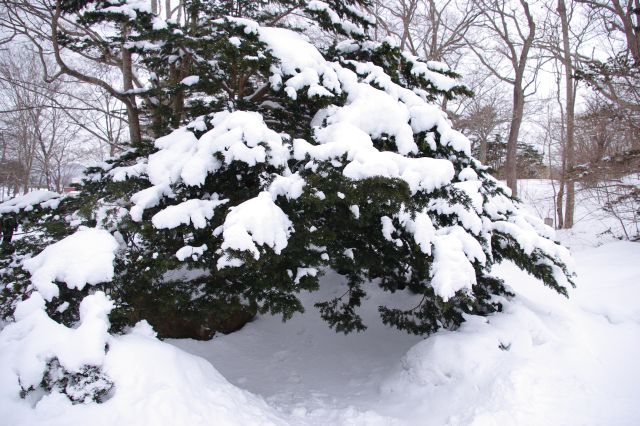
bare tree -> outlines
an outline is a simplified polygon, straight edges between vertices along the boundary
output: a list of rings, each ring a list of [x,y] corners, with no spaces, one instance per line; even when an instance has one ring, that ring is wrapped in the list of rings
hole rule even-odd
[[[63,82],[59,80],[49,83],[43,82],[40,78],[42,72],[39,59],[32,54],[20,54],[11,52],[0,60],[0,86],[3,96],[0,102],[2,110],[0,118],[4,125],[3,140],[8,141],[3,149],[4,161],[11,160],[20,165],[17,169],[21,174],[16,181],[23,193],[33,186],[39,186],[60,191],[64,183],[65,166],[73,159],[73,146],[81,137],[77,123],[78,119],[71,120],[72,112],[65,107],[65,94],[62,88]]]
[[[601,94],[610,101],[623,108],[640,112],[640,0],[575,0],[587,8],[592,18],[596,18],[599,22],[602,35],[600,46],[608,46],[609,60],[604,63],[593,58],[584,58],[588,66],[581,73],[581,77],[585,79]]]
[[[515,2],[504,0],[475,0],[475,7],[482,12],[481,27],[487,36],[475,41],[468,39],[469,46],[483,65],[499,80],[512,86],[512,108],[507,146],[506,165],[506,181],[514,196],[517,195],[517,143],[523,116],[526,98],[535,92],[538,72],[544,61],[541,56],[532,56],[534,44],[540,36],[537,32],[536,23],[529,4],[526,0]]]
[[[582,16],[576,2],[572,0],[556,0],[547,4],[549,13],[547,15],[545,37],[539,44],[548,53],[554,61],[554,74],[557,88],[556,99],[561,113],[560,122],[562,130],[561,143],[562,169],[560,175],[560,186],[557,196],[557,212],[559,216],[557,220],[559,227],[571,228],[574,223],[575,199],[575,182],[568,178],[568,173],[575,167],[575,109],[578,85],[579,80],[574,77],[581,60],[580,50],[585,42],[589,40],[592,21],[586,17]],[[560,33],[554,30],[560,26]],[[562,199],[566,196],[566,201]]]
[[[470,1],[454,0],[439,1],[433,0],[399,0],[391,1],[375,0],[373,10],[377,23],[378,39],[390,35],[399,41],[401,49],[409,51],[414,55],[423,57],[428,60],[441,61],[454,67],[464,53],[466,43],[465,39],[469,33],[480,13],[472,5]]]
[[[61,7],[61,0],[0,0],[0,27],[15,40],[28,41],[31,48],[35,49],[41,61],[46,81],[51,82],[64,76],[69,76],[79,81],[97,87],[122,103],[126,109],[130,143],[135,145],[141,142],[141,130],[139,112],[134,87],[143,87],[136,77],[135,68],[131,52],[127,46],[128,32],[125,23],[121,29],[122,41],[119,51],[112,49],[102,33],[98,32],[79,21],[63,15]],[[103,47],[98,49],[89,49],[71,52],[60,40],[68,35],[81,36],[92,41],[93,45]],[[96,73],[88,72],[81,62],[109,67],[112,72],[120,72],[122,87],[117,87],[110,79],[98,77]],[[56,64],[52,67],[47,58],[53,57]]]
[[[487,163],[487,149],[490,138],[498,132],[505,124],[509,122],[508,112],[504,107],[504,98],[499,90],[480,91],[476,90],[475,95],[471,100],[464,105],[463,112],[461,116],[455,118],[456,127],[460,129],[473,143],[472,147],[477,154],[479,160],[483,163]]]
[[[575,91],[576,87],[574,81],[573,53],[570,47],[569,30],[569,20],[565,0],[558,0],[557,5],[557,12],[560,19],[562,38],[562,53],[560,56],[564,70],[566,106],[566,132],[565,145],[566,167],[570,170],[575,166],[574,155],[575,99]],[[574,221],[575,197],[575,184],[573,180],[567,181],[566,204],[564,225],[567,229],[573,227]]]

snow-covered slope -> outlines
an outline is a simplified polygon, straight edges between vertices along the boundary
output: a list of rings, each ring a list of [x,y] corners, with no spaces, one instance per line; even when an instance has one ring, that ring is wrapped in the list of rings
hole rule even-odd
[[[504,312],[487,318],[471,318],[456,332],[442,331],[425,340],[382,326],[377,319],[377,306],[385,294],[374,292],[363,307],[365,323],[370,327],[365,333],[349,336],[332,333],[322,321],[312,305],[341,291],[340,277],[334,274],[323,278],[321,292],[305,296],[307,311],[284,325],[275,317],[261,317],[236,334],[216,337],[211,342],[173,341],[175,345],[209,360],[234,384],[261,395],[286,414],[292,424],[431,424],[612,425],[635,424],[640,415],[640,407],[636,401],[640,389],[640,301],[640,243],[615,242],[611,235],[600,234],[614,223],[584,199],[577,208],[577,227],[559,234],[565,244],[573,247],[578,274],[577,286],[567,299],[540,285],[512,264],[499,265],[496,269],[518,296],[507,304]],[[531,212],[543,217],[552,211],[552,189],[549,181],[520,181],[521,195]],[[403,302],[401,296],[395,295],[397,304]]]
[[[78,328],[68,329],[44,315],[42,300],[30,299],[16,313],[17,322],[7,326],[0,334],[0,423],[15,425],[269,425],[635,425],[640,417],[640,301],[640,243],[602,240],[586,226],[573,253],[578,274],[577,285],[568,299],[543,286],[511,264],[498,265],[495,272],[510,284],[517,297],[505,303],[505,311],[485,318],[470,317],[457,332],[441,331],[425,340],[381,325],[376,307],[393,296],[395,305],[410,304],[410,300],[398,293],[390,296],[375,288],[362,306],[363,318],[369,329],[362,333],[346,336],[332,332],[321,319],[312,304],[344,291],[343,278],[332,272],[324,276],[319,292],[302,295],[308,311],[283,324],[279,317],[261,316],[234,334],[203,342],[183,340],[160,342],[144,322],[124,336],[106,335],[109,301],[102,292],[90,297]],[[56,355],[62,367],[94,357],[114,387],[103,404],[89,403],[72,404],[62,393],[34,391],[22,400],[16,391],[30,383],[17,383],[18,372],[22,378],[34,377],[51,354]],[[96,327],[102,331],[100,340],[77,340],[71,348],[64,344],[66,336]],[[571,246],[576,233],[563,235]],[[47,279],[58,279],[58,272],[51,270]],[[533,182],[534,186],[544,193],[545,184]],[[46,261],[32,266],[44,269]],[[85,276],[78,282],[91,284]]]
[[[569,230],[561,230],[556,233],[563,244],[573,250],[590,247],[612,241],[627,235],[632,236],[638,233],[638,223],[633,221],[631,215],[621,215],[617,217],[603,210],[603,206],[607,201],[605,197],[593,190],[585,189],[578,186],[576,194],[576,201],[574,213],[574,226]],[[547,179],[526,179],[518,181],[518,194],[529,212],[541,218],[554,218],[554,212],[555,206],[554,201],[558,183]]]
[[[90,403],[72,404],[64,394],[54,392],[44,396],[40,393],[30,394],[24,401],[15,394],[12,375],[5,368],[0,371],[2,390],[0,394],[0,424],[17,426],[54,425],[64,426],[75,425],[165,425],[170,426],[191,425],[283,425],[288,423],[260,398],[232,385],[206,361],[155,339],[151,328],[140,323],[130,334],[108,340],[109,348],[102,367],[115,386],[112,396],[102,404]],[[5,366],[10,363],[20,354],[6,352],[7,344],[5,332],[0,348],[4,356],[0,358]],[[72,347],[81,354],[84,348]],[[13,329],[14,338],[19,338]],[[8,359],[9,354],[15,358]]]
[[[276,317],[261,317],[239,332],[204,342],[183,340],[171,342],[188,351],[209,359],[224,376],[236,385],[261,395],[285,414],[291,424],[310,424],[505,425],[633,425],[640,416],[637,398],[640,390],[640,302],[640,243],[618,242],[574,253],[579,274],[578,285],[568,300],[545,288],[511,264],[497,266],[499,275],[511,283],[518,297],[506,305],[505,312],[486,318],[471,318],[456,332],[442,331],[424,340],[386,328],[374,320],[377,295],[370,298],[364,308],[370,329],[355,336],[338,335],[327,329],[311,305],[321,294],[307,296],[308,311],[283,325]],[[339,277],[331,275],[324,278],[325,292],[339,291]]]

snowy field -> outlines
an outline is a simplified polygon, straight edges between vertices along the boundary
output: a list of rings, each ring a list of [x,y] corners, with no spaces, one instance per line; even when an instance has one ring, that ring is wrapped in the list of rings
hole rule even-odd
[[[442,331],[426,340],[383,326],[378,319],[376,297],[370,297],[363,309],[367,332],[344,337],[329,330],[313,307],[315,301],[327,299],[342,290],[339,276],[329,275],[324,278],[323,292],[306,295],[307,312],[284,324],[276,317],[261,317],[233,335],[217,337],[208,342],[184,340],[170,342],[183,349],[207,359],[232,383],[262,397],[292,424],[524,425],[638,425],[640,416],[640,244],[615,241],[607,230],[616,226],[616,222],[602,215],[586,200],[581,200],[576,212],[577,223],[573,231],[558,234],[565,244],[572,247],[578,273],[577,288],[570,292],[569,300],[546,288],[510,263],[498,266],[499,275],[509,283],[518,296],[503,313],[487,318],[472,318],[457,332]],[[548,181],[521,181],[521,197],[539,217],[552,216],[553,203]],[[389,297],[380,291],[377,297]]]
[[[579,274],[578,285],[568,300],[543,287],[513,265],[499,265],[499,274],[511,284],[518,296],[503,313],[487,318],[471,318],[456,332],[442,331],[426,340],[406,335],[382,326],[376,318],[377,301],[372,297],[364,308],[369,330],[354,336],[338,335],[329,330],[312,307],[286,324],[273,317],[259,318],[239,332],[204,342],[184,340],[171,342],[179,347],[209,360],[231,383],[262,396],[292,424],[314,424],[501,425],[637,425],[640,418],[640,302],[640,243],[616,242],[574,253]],[[324,281],[326,292],[338,291],[337,277],[328,275]],[[314,293],[306,298],[309,303],[322,296]]]
[[[640,414],[640,243],[615,241],[606,230],[609,222],[585,213],[582,203],[576,215],[581,218],[573,232],[558,235],[572,250],[578,274],[577,285],[567,300],[510,264],[497,265],[497,271],[518,296],[506,303],[504,312],[487,317],[470,317],[457,332],[441,331],[425,340],[384,326],[378,319],[377,306],[390,295],[374,290],[361,309],[368,328],[364,333],[346,336],[332,332],[320,318],[312,303],[344,291],[341,277],[330,272],[323,278],[320,292],[302,295],[308,311],[283,324],[278,317],[260,316],[237,333],[217,336],[211,341],[173,340],[166,343],[154,339],[152,330],[140,323],[128,336],[106,337],[109,348],[103,366],[117,389],[104,404],[73,404],[61,394],[31,394],[25,401],[16,396],[8,381],[12,375],[0,367],[0,423],[10,425],[302,425],[639,425]],[[0,346],[20,337],[26,327],[40,327],[40,336],[46,336],[47,327],[56,327],[35,314],[38,310],[26,305],[20,313],[21,324],[5,332]],[[542,209],[550,191],[546,182],[523,181],[522,196],[533,212]],[[75,336],[88,329],[104,327],[104,302],[96,296]],[[0,365],[19,365],[20,351],[0,351]],[[25,351],[40,343],[31,340],[20,348]],[[87,345],[105,345],[102,340],[90,340]],[[396,293],[396,303],[408,302]]]

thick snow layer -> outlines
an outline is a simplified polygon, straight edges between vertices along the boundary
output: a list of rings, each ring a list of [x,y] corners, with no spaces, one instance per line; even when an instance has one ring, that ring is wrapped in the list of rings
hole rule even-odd
[[[313,145],[301,139],[294,140],[294,155],[296,159],[304,159],[306,155],[319,159],[326,160],[347,155],[348,163],[343,172],[345,176],[354,180],[361,180],[377,176],[400,179],[406,181],[411,191],[415,193],[419,190],[430,191],[448,184],[454,176],[453,164],[447,160],[429,158],[425,157],[411,158],[389,151],[380,151],[373,147],[373,143],[369,135],[361,129],[350,123],[339,123],[317,130],[316,137],[321,144]]]
[[[637,397],[640,392],[640,304],[640,243],[616,242],[575,252],[577,283],[568,300],[543,286],[508,262],[494,267],[494,272],[508,282],[517,298],[504,302],[504,311],[487,317],[470,316],[458,331],[441,331],[425,340],[381,325],[377,314],[380,303],[405,308],[417,305],[416,297],[405,292],[385,293],[374,285],[359,310],[368,328],[365,332],[347,336],[331,331],[312,304],[344,294],[346,279],[328,270],[318,292],[301,294],[306,311],[283,325],[279,316],[261,315],[238,332],[206,342],[182,340],[170,342],[208,361],[157,340],[149,326],[141,322],[123,337],[106,334],[111,301],[99,291],[83,300],[80,323],[72,329],[53,322],[44,312],[44,299],[37,291],[17,306],[15,320],[0,332],[0,415],[4,423],[14,425],[154,424],[159,426],[224,424],[353,425],[635,425],[640,415]],[[74,405],[61,393],[32,392],[25,400],[19,397],[20,386],[38,385],[46,364],[54,356],[71,372],[87,364],[99,366],[116,387],[103,404],[85,403]],[[400,214],[396,221],[406,228],[422,229],[421,239],[437,258],[438,239],[467,232],[459,225],[445,231],[431,231],[426,213],[413,218]],[[319,273],[314,269],[295,270],[296,279]],[[461,249],[471,262],[477,247],[463,245]],[[272,202],[273,195],[265,191],[258,198]],[[193,253],[206,247],[190,247]]]
[[[16,323],[7,326],[0,334],[0,412],[3,424],[16,426],[57,425],[152,425],[157,426],[204,425],[282,425],[287,424],[278,413],[261,399],[232,385],[207,362],[158,340],[146,322],[141,322],[127,335],[115,337],[107,334],[108,322],[105,317],[113,305],[102,292],[86,297],[81,306],[81,324],[73,330],[48,319],[43,309],[45,301],[36,292],[30,299],[20,305]],[[21,387],[38,386],[48,360],[55,356],[67,371],[78,372],[83,365],[100,366],[114,386],[109,398],[101,404],[91,402],[73,405],[63,394],[56,391],[46,394],[41,392],[22,400],[18,395]]]
[[[35,289],[39,291],[48,302],[60,293],[55,281],[64,282],[70,288],[82,289],[86,284],[93,285],[111,280],[114,274],[113,263],[118,245],[117,241],[108,231],[94,228],[84,228],[71,235],[47,247],[38,255],[23,262],[23,267],[31,273],[31,281]]]
[[[204,184],[207,175],[216,171],[234,161],[244,162],[250,166],[266,162],[278,166],[285,166],[289,156],[289,150],[283,145],[282,136],[266,127],[260,114],[252,112],[237,111],[232,113],[224,112],[215,114],[210,118],[214,128],[197,139],[194,134],[185,128],[181,128],[164,137],[157,139],[155,145],[160,150],[150,156],[145,172],[153,186],[134,194],[130,200],[134,203],[130,211],[133,220],[140,221],[145,209],[156,206],[163,196],[171,195],[170,185],[180,182],[190,186],[199,186]],[[161,215],[162,219],[157,219],[159,226],[172,227],[163,224],[164,218],[175,217],[178,211],[174,209],[171,213]],[[221,154],[223,158],[222,162],[216,158],[215,154]],[[207,218],[209,206],[202,213]],[[181,208],[181,217],[184,218],[185,208]]]
[[[149,179],[153,185],[159,186],[181,181],[188,185],[199,186],[203,184],[208,173],[216,172],[223,165],[213,154],[222,153],[225,165],[235,161],[241,161],[251,166],[268,160],[272,163],[283,165],[288,158],[288,150],[283,146],[281,136],[266,127],[260,114],[251,112],[237,111],[232,113],[224,112],[215,114],[211,121],[215,127],[203,135],[199,140],[187,129],[179,129],[156,141],[156,147],[161,149],[149,157],[148,172]]]
[[[496,272],[510,283],[518,298],[506,303],[504,312],[486,318],[470,316],[458,331],[441,331],[425,340],[379,325],[376,305],[392,301],[401,306],[409,306],[416,301],[399,294],[390,296],[375,290],[361,308],[367,331],[346,337],[327,329],[312,304],[344,292],[344,279],[332,273],[322,279],[320,292],[303,296],[307,312],[282,325],[278,317],[264,316],[249,324],[241,331],[206,342],[186,340],[172,341],[176,345],[208,359],[233,383],[263,396],[284,414],[291,425],[376,425],[594,425],[635,425],[640,415],[637,397],[640,392],[640,309],[637,301],[640,294],[640,244],[621,242],[575,253],[578,273],[577,287],[567,299],[544,287],[511,264],[498,265]]]
[[[274,203],[270,192],[262,192],[258,196],[231,208],[226,217],[224,224],[215,232],[222,232],[224,240],[221,246],[223,250],[227,249],[251,252],[256,260],[260,257],[260,253],[256,245],[266,245],[272,248],[277,255],[287,246],[288,237],[293,230],[291,222],[285,213]],[[237,265],[226,265],[227,258],[222,257],[218,263],[218,268]]]
[[[327,63],[318,50],[304,39],[302,35],[285,29],[260,27],[259,32],[261,40],[267,44],[275,57],[281,60],[279,67],[272,69],[273,74],[271,82],[274,89],[279,89],[284,79],[285,90],[291,98],[296,99],[298,91],[306,87],[308,96],[318,95],[327,96],[344,92],[348,95],[346,105],[342,107],[331,107],[322,113],[327,124],[350,124],[374,138],[379,138],[384,135],[393,136],[400,154],[417,153],[417,147],[413,138],[414,133],[428,131],[435,127],[442,133],[441,143],[452,146],[456,150],[470,154],[470,144],[466,137],[452,129],[444,114],[438,107],[428,104],[416,94],[393,83],[380,67],[371,64],[353,63],[356,67],[356,73],[335,63]],[[414,68],[423,67],[419,72],[443,90],[450,90],[455,80],[429,70],[426,64],[415,62]],[[366,76],[365,82],[359,82],[358,75]],[[370,86],[370,82],[374,82],[384,90]]]
[[[346,282],[333,272],[323,278],[320,292],[302,295],[308,310],[284,325],[278,317],[262,316],[238,332],[206,342],[179,340],[171,343],[209,360],[213,364],[155,339],[152,330],[142,322],[124,337],[106,336],[104,315],[111,303],[101,293],[86,301],[82,322],[77,329],[68,329],[50,321],[42,309],[44,300],[35,296],[20,305],[15,324],[6,326],[0,335],[0,416],[10,425],[152,424],[161,426],[222,424],[237,425],[272,424],[305,425],[482,425],[487,424],[538,425],[543,424],[634,425],[640,414],[637,398],[640,388],[640,312],[638,308],[640,244],[620,242],[576,253],[580,281],[568,300],[541,285],[509,263],[497,267],[498,274],[512,283],[518,298],[506,303],[504,312],[486,318],[470,317],[457,332],[441,331],[425,340],[380,325],[377,321],[377,305],[383,302],[409,306],[413,299],[399,293],[391,295],[375,289],[361,308],[368,331],[348,336],[332,332],[321,320],[311,304],[343,293]],[[17,375],[35,383],[51,353],[42,350],[75,334],[91,322],[104,332],[92,343],[72,343],[55,346],[68,349],[57,354],[70,369],[89,360],[100,365],[116,387],[107,402],[72,405],[63,395],[56,393],[20,400]],[[300,276],[313,271],[297,271]]]
[[[563,246],[559,245],[548,239],[540,236],[536,229],[536,225],[532,225],[533,219],[528,217],[527,212],[519,212],[511,216],[508,221],[497,221],[493,223],[492,228],[497,231],[510,235],[527,255],[531,254],[534,250],[539,249],[558,259],[566,265],[570,271],[572,270],[573,262],[568,249]],[[551,229],[547,232],[554,233]],[[539,225],[544,227],[544,224]]]
[[[20,210],[31,211],[35,205],[43,203],[61,197],[61,194],[46,190],[36,190],[10,199],[0,204],[0,214],[13,213],[19,212]]]
[[[333,24],[341,26],[345,31],[351,35],[361,35],[365,33],[360,27],[349,21],[343,20],[339,16],[335,11],[331,9],[327,3],[321,1],[313,0],[307,4],[308,9],[316,11],[320,11],[326,13]]]
[[[1,361],[0,372],[3,402],[5,398],[17,399],[21,387],[26,389],[40,385],[47,362],[55,356],[62,367],[71,372],[77,372],[85,365],[101,365],[104,359],[109,322],[107,316],[114,304],[101,292],[85,297],[80,306],[80,324],[74,329],[70,329],[50,319],[44,311],[45,302],[40,293],[34,292],[29,299],[19,303],[15,312],[16,322],[6,326],[0,335],[0,357]]]
[[[460,238],[454,234],[448,234],[446,235],[438,235],[435,239],[433,246],[434,261],[431,271],[432,276],[430,284],[436,293],[446,301],[455,295],[457,291],[465,289],[470,290],[472,286],[476,284],[475,270],[463,250],[463,244]]]
[[[116,167],[110,170],[107,174],[111,176],[113,181],[117,182],[124,181],[129,178],[133,177],[137,177],[147,172],[147,167],[146,162],[140,162],[133,165],[129,166]]]
[[[208,248],[206,244],[201,245],[203,246],[195,247],[187,245],[178,250],[175,254],[179,261],[184,261],[186,258],[191,257],[195,260],[203,254]]]
[[[431,82],[436,89],[440,90],[447,91],[458,85],[458,82],[452,78],[434,71],[447,71],[448,67],[441,63],[430,61],[426,63],[420,62],[418,58],[410,54],[404,53],[405,58],[411,63],[413,64],[411,71],[412,75],[420,76]]]
[[[335,72],[316,48],[305,40],[303,35],[295,32],[280,28],[260,27],[259,32],[260,39],[269,46],[273,55],[280,60],[280,65],[271,67],[272,74],[270,81],[273,88],[279,90],[283,85],[284,78],[284,90],[291,99],[297,99],[299,90],[308,87],[306,96],[333,96],[333,92],[340,93],[340,86]]]
[[[436,231],[429,215],[425,212],[421,212],[416,214],[414,219],[412,219],[410,214],[402,210],[399,215],[400,222],[404,228],[413,233],[415,242],[420,246],[422,252],[428,255],[431,254],[431,247],[434,240]]]
[[[198,83],[200,78],[200,77],[196,75],[192,75],[187,77],[182,80],[181,81],[180,83],[187,86],[191,86]]]
[[[640,294],[638,270],[633,271],[632,263],[640,260],[640,245],[631,243],[617,243],[599,249],[578,253],[580,280],[569,301],[554,293],[531,283],[531,279],[509,264],[498,267],[499,274],[510,279],[519,297],[506,305],[505,312],[485,319],[471,317],[457,332],[440,332],[409,350],[398,369],[382,385],[382,391],[399,405],[394,410],[411,409],[416,416],[425,415],[430,419],[426,424],[504,424],[533,425],[540,424],[631,425],[637,420],[640,410],[635,400],[639,387],[640,370],[634,360],[640,355],[640,319],[635,301],[603,300],[601,296],[623,290],[627,296]],[[615,321],[594,309],[594,305],[622,312]],[[615,265],[606,262],[614,257],[619,261]],[[457,409],[442,409],[443,404]],[[598,270],[594,271],[595,257]]]
[[[137,19],[138,12],[143,12],[150,13],[151,11],[150,5],[144,0],[127,0],[123,2],[107,2],[113,5],[99,9],[103,12],[126,15],[131,21]],[[93,4],[89,4],[87,10],[93,9]]]
[[[274,199],[275,200],[279,196],[283,196],[290,200],[299,198],[303,194],[303,189],[306,183],[300,176],[298,172],[297,172],[287,176],[276,176],[276,177],[269,187],[269,191]]]
[[[214,172],[223,165],[212,154],[221,153],[226,164],[235,161],[241,161],[251,166],[268,160],[272,163],[283,165],[288,158],[288,151],[282,144],[282,137],[266,127],[260,114],[252,112],[238,111],[232,113],[222,112],[213,115],[211,122],[215,127],[203,135],[199,140],[188,130],[181,128],[168,135],[157,140],[155,146],[161,150],[149,157],[148,173],[150,181],[155,185],[177,182],[181,180],[188,185],[198,186],[203,184],[208,173]]]
[[[191,199],[173,206],[170,206],[155,214],[152,218],[152,222],[155,228],[160,229],[171,229],[183,224],[192,224],[195,229],[207,227],[207,221],[213,217],[215,209],[219,206],[225,204],[229,201],[216,199],[210,200]]]
[[[374,138],[379,138],[385,134],[395,137],[398,152],[403,155],[411,153],[417,153],[418,149],[413,139],[413,132],[409,122],[410,116],[408,108],[402,103],[385,92],[364,83],[358,83],[354,73],[345,69],[340,69],[338,74],[343,85],[349,95],[345,106],[331,111],[327,119],[327,124],[344,123],[351,123]]]

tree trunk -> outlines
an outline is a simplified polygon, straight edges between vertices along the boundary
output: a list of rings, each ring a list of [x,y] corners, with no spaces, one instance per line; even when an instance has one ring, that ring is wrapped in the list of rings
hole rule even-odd
[[[571,52],[569,42],[569,31],[566,7],[564,0],[558,0],[558,5],[557,10],[560,17],[563,42],[563,55],[562,60],[565,71],[566,117],[566,142],[565,146],[566,168],[565,175],[572,176],[572,171],[574,167],[574,132],[575,114],[574,110],[575,100],[573,70]],[[569,178],[566,183],[567,187],[564,223],[564,228],[571,228],[574,223],[575,185],[573,178]]]
[[[136,104],[135,94],[132,93],[128,95],[129,103],[126,105],[127,109],[128,124],[129,130],[130,142],[132,146],[139,146],[141,142],[141,130],[140,126],[139,115]],[[123,42],[121,46],[122,52],[122,63],[123,85],[125,92],[133,91],[133,73],[132,56],[130,51],[124,46],[128,36],[128,29],[125,25],[123,29]]]
[[[557,209],[556,213],[558,217],[558,223],[557,228],[560,229],[564,228],[564,216],[563,212],[564,194],[564,170],[560,177],[560,186],[558,189],[558,194],[556,198],[556,209]],[[564,169],[564,165],[563,168]]]
[[[487,141],[488,137],[484,136],[479,140],[480,147],[479,148],[479,159],[482,164],[486,164],[487,160],[487,153],[488,143]]]
[[[507,144],[507,153],[506,157],[505,170],[507,185],[511,190],[514,197],[517,196],[517,145],[519,133],[523,117],[524,105],[524,94],[521,87],[522,77],[517,75],[513,90],[513,105],[512,114]]]

